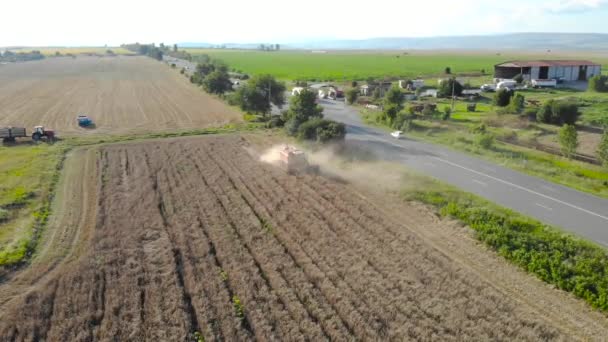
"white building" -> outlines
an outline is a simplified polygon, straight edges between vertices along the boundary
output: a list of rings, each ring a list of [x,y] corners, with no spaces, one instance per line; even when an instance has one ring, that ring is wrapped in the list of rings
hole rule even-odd
[[[494,74],[494,79],[511,79],[520,73],[527,81],[535,80],[556,79],[560,79],[564,81],[585,81],[594,76],[601,74],[601,65],[590,61],[580,60],[534,60],[530,61],[510,61],[495,65]]]

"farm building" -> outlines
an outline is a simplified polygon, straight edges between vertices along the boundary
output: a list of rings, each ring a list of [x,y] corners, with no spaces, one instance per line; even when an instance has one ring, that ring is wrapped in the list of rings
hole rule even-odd
[[[528,61],[510,61],[495,65],[494,72],[494,78],[501,79],[511,79],[517,75],[522,74],[525,80],[529,81],[537,79],[560,79],[564,81],[585,81],[592,77],[601,73],[601,66],[594,62],[582,60],[532,60]]]

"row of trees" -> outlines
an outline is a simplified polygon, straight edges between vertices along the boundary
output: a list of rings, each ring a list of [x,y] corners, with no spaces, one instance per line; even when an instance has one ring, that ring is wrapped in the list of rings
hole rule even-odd
[[[43,59],[46,57],[38,50],[33,50],[29,52],[20,52],[16,53],[8,50],[0,53],[0,61],[7,62],[19,62],[37,60]]]
[[[149,44],[145,44],[135,43],[133,44],[122,44],[121,47],[141,55],[145,55],[155,59],[160,60],[159,61],[163,59],[163,55],[167,49],[161,42],[162,47],[156,47],[155,43]]]
[[[280,44],[261,44],[258,46],[258,50],[265,51],[279,51],[280,49]]]
[[[306,140],[313,140],[321,142],[326,142],[336,140],[343,140],[346,133],[345,126],[340,123],[323,119],[323,109],[317,103],[317,94],[309,90],[304,90],[298,95],[293,96],[288,110],[279,115],[271,116],[272,106],[282,108],[285,103],[285,94],[286,88],[285,84],[277,80],[273,76],[266,74],[254,76],[242,85],[238,89],[228,96],[228,102],[233,105],[237,105],[241,110],[260,117],[261,121],[267,122],[269,127],[284,126],[288,134]],[[228,66],[221,62],[204,56],[191,77],[191,81],[200,85],[208,92],[222,96],[233,90],[228,71]]]

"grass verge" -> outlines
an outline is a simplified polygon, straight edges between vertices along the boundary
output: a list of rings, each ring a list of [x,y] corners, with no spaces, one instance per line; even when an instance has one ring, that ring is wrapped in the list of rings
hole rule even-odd
[[[31,145],[0,147],[0,178],[3,182],[0,186],[0,207],[5,214],[4,219],[0,221],[0,267],[14,266],[33,253],[39,236],[47,221],[55,187],[59,177],[67,150],[65,146],[59,145],[42,145]]]
[[[598,246],[535,220],[489,202],[479,197],[427,177],[408,172],[408,178],[415,187],[406,188],[401,194],[405,199],[418,201],[433,206],[441,216],[454,218],[473,229],[477,238],[506,259],[546,282],[571,293],[587,302],[593,307],[608,313],[608,251]]]
[[[440,144],[456,150],[463,151],[512,169],[525,173],[604,198],[608,198],[608,172],[604,168],[527,148],[505,144],[497,141],[489,148],[483,148],[476,143],[476,135],[464,130],[458,129],[451,125],[440,122],[435,122],[420,120],[414,120],[414,124],[405,135],[424,141]],[[378,112],[362,111],[362,117],[367,124],[389,130],[387,126],[379,124],[375,118]],[[500,131],[491,131],[496,136],[500,135]]]

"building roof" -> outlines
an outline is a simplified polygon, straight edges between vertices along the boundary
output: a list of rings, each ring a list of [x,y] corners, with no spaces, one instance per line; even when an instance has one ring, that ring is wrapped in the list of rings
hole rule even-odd
[[[519,68],[524,67],[545,67],[568,66],[597,66],[601,65],[587,60],[530,60],[528,61],[509,61],[496,65],[496,67],[515,67]]]

